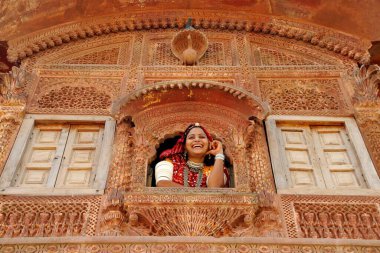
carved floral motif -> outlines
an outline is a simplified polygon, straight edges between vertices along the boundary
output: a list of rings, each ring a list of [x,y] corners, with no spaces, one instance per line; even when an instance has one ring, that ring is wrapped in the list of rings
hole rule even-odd
[[[354,98],[354,102],[356,106],[369,106],[374,105],[380,103],[380,95],[379,91],[380,81],[380,67],[377,65],[371,65],[367,68],[364,64],[354,73],[354,77],[356,82]]]
[[[73,76],[64,79],[45,77],[40,78],[38,85],[28,109],[31,112],[43,112],[47,113],[51,112],[60,113],[73,113],[74,110],[76,114],[95,114],[105,114],[109,112],[111,104],[113,98],[115,98],[120,89],[121,78],[110,79],[102,78],[89,78],[71,77]]]
[[[349,108],[346,102],[345,102],[337,79],[308,79],[304,80],[300,79],[267,79],[263,80],[259,80],[262,96],[267,99],[270,104],[272,109],[277,113],[289,113],[296,114],[309,112],[310,113],[322,113],[347,111]]]

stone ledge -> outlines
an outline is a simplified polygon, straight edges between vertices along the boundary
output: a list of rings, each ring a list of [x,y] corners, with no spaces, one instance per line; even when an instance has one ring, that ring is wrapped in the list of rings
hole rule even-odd
[[[35,238],[6,238],[0,239],[0,252],[102,252],[264,252],[348,252],[379,252],[380,244],[380,240],[324,239],[304,239],[300,238],[296,239],[282,238],[247,238],[231,237],[227,238],[201,237],[158,237],[136,236],[127,237],[121,236],[117,237],[96,236],[94,237],[75,237]]]

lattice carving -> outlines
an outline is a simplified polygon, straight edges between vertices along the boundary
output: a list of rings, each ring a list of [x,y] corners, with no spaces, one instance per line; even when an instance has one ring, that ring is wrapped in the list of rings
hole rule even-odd
[[[271,69],[271,67],[278,70],[281,66],[284,67],[294,69],[305,69],[307,65],[311,69],[325,69],[329,67],[333,69],[338,69],[345,65],[349,66],[353,64],[342,57],[340,57],[327,51],[320,51],[318,52],[306,46],[301,42],[297,42],[291,43],[285,39],[281,38],[273,38],[272,36],[264,35],[248,35],[251,58],[252,65],[259,67],[265,67],[265,69]]]
[[[266,48],[259,48],[258,51],[259,57],[261,61],[261,64],[265,66],[266,65],[270,66],[275,65],[275,66],[288,65],[317,65],[317,63],[303,58],[281,52],[279,51]]]
[[[275,113],[290,113],[295,114],[310,113],[315,114],[322,113],[347,111],[349,108],[343,97],[342,91],[340,87],[337,79],[266,79],[264,80],[259,80],[262,96],[270,103],[271,107]]]
[[[233,45],[232,38],[231,34],[225,33],[206,33],[209,40],[208,48],[203,57],[199,61],[196,65],[207,66],[221,66],[226,65],[228,66],[235,65],[233,59],[232,50],[233,52]],[[179,59],[175,57],[171,51],[171,37],[168,35],[159,39],[153,36],[149,36],[147,41],[144,47],[146,51],[147,56],[143,58],[143,64],[146,65],[160,66],[173,65],[182,65],[182,63]]]
[[[181,61],[172,55],[170,49],[170,42],[165,43],[159,42],[161,43],[157,43],[156,48],[152,56],[152,65],[158,66],[165,65],[181,65]],[[227,62],[224,58],[225,53],[224,51],[223,44],[218,42],[210,43],[208,49],[203,57],[199,61],[198,65],[232,65],[227,63]],[[231,64],[231,56],[229,61]]]
[[[75,111],[76,114],[105,114],[109,113],[111,102],[117,95],[120,90],[121,77],[117,78],[90,78],[68,77],[64,78],[42,77],[39,82],[34,94],[33,98],[29,106],[28,111],[33,112],[41,112],[48,113],[52,112],[59,113],[72,113]]]
[[[378,207],[380,202],[380,198],[376,197],[334,196],[299,196],[285,195],[281,197],[289,236],[292,237],[315,238],[368,239],[380,239],[380,211]]]
[[[94,65],[98,64],[113,65],[127,65],[130,63],[130,59],[132,48],[132,43],[131,43],[133,35],[126,33],[122,34],[110,34],[100,37],[87,38],[85,41],[79,40],[69,44],[62,45],[62,47],[52,49],[47,51],[43,51],[31,57],[32,63],[40,66],[48,64],[85,64]]]
[[[110,49],[102,51],[95,52],[83,55],[83,56],[67,60],[62,62],[62,63],[67,64],[117,64],[118,60],[119,48],[112,48],[114,49]]]
[[[70,110],[79,108],[84,110],[89,109],[101,109],[106,110],[111,104],[111,100],[110,96],[106,94],[102,91],[97,90],[95,87],[76,87],[64,86],[60,88],[55,90],[51,90],[50,92],[44,95],[39,99],[37,101],[39,108],[63,109]]]
[[[0,199],[0,237],[46,237],[69,236],[75,236],[94,235],[96,222],[100,203],[99,198],[93,197],[64,198],[60,197],[51,198],[29,198],[25,197],[14,199]]]

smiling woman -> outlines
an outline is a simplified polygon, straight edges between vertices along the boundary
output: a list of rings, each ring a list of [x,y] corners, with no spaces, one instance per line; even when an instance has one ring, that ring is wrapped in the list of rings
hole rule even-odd
[[[190,125],[181,136],[176,143],[174,147],[163,152],[160,156],[161,161],[156,165],[155,170],[156,183],[158,187],[207,187],[211,188],[222,187],[228,187],[229,175],[224,164],[225,157],[223,153],[223,144],[218,140],[214,140],[205,128],[198,123]]]

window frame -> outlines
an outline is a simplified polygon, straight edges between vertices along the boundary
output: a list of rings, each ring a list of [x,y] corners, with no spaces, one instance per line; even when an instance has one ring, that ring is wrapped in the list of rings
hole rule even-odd
[[[354,118],[346,117],[303,116],[281,115],[269,115],[265,122],[267,133],[268,143],[271,159],[271,163],[278,194],[316,194],[361,195],[378,195],[380,187],[380,181],[364,142],[359,129]],[[317,125],[333,126],[339,124],[343,125],[350,141],[354,152],[357,158],[359,166],[367,188],[359,188],[355,189],[351,188],[344,189],[340,188],[317,188],[319,186],[307,188],[294,188],[288,180],[286,175],[290,172],[289,171],[286,160],[282,153],[282,148],[277,123],[300,124],[306,124],[310,126]]]
[[[112,117],[108,116],[74,115],[51,115],[27,114],[22,123],[6,163],[2,174],[0,178],[0,194],[5,195],[88,195],[103,194],[111,161],[111,156],[115,130],[116,122]],[[87,188],[55,188],[55,186],[46,186],[38,188],[30,187],[22,187],[12,186],[12,181],[15,177],[27,149],[30,137],[35,127],[36,123],[69,123],[73,124],[90,123],[97,123],[104,124],[103,138],[101,144],[99,152],[100,156],[96,168],[96,174],[93,184]],[[57,171],[59,172],[61,168]]]

